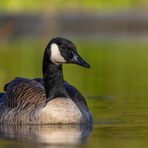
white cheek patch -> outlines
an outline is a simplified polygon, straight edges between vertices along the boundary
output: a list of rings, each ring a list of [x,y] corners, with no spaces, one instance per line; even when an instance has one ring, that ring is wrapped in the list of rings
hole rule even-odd
[[[56,64],[61,63],[65,63],[66,61],[65,60],[60,53],[59,49],[57,44],[53,43],[52,45],[51,43],[51,57],[50,58],[52,62]]]

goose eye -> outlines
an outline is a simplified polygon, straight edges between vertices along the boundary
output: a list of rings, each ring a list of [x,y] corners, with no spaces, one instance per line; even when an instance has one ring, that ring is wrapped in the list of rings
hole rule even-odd
[[[67,49],[65,48],[67,47],[63,45],[61,46],[63,50]]]

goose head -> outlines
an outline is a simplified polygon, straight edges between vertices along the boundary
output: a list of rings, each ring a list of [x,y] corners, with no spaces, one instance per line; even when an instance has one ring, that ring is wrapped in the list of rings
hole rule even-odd
[[[53,63],[57,65],[60,65],[64,63],[70,64],[69,63],[77,64],[84,67],[89,68],[90,68],[90,65],[83,59],[81,57],[78,53],[76,48],[74,44],[70,41],[66,39],[62,38],[55,38],[51,40],[47,46],[45,52],[44,56],[45,56]]]

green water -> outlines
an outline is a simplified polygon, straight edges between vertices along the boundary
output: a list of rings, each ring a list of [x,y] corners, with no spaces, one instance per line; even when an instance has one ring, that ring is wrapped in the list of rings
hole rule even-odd
[[[88,104],[94,116],[94,123],[93,130],[86,128],[76,126],[68,127],[54,127],[48,126],[34,127],[36,126],[28,127],[0,127],[0,147],[53,147],[101,147],[105,148],[110,147],[131,147],[135,148],[148,146],[148,83],[148,44],[146,41],[126,40],[111,40],[105,41],[97,39],[91,41],[71,39],[75,42],[81,55],[91,65],[91,69],[85,69],[75,65],[64,65],[64,75],[65,79],[75,86],[86,96]],[[41,77],[41,72],[42,56],[47,40],[36,41],[32,41],[28,39],[6,42],[1,42],[0,53],[0,90],[3,91],[3,85],[15,77],[19,76],[32,78],[37,77]]]

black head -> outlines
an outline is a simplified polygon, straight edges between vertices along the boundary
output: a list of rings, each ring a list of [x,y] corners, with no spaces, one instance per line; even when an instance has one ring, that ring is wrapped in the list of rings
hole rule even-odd
[[[72,63],[80,65],[87,68],[90,68],[90,65],[82,59],[78,53],[74,44],[70,41],[66,39],[62,38],[55,38],[51,40],[48,45],[45,52],[46,52],[46,53],[50,59],[50,61],[58,65],[59,64],[68,63]]]

